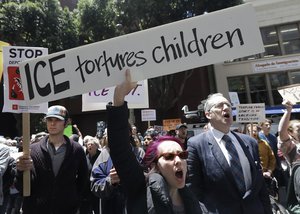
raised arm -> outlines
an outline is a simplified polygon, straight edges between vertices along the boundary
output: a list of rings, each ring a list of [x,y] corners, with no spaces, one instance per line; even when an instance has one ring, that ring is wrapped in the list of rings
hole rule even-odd
[[[115,168],[119,176],[121,184],[125,189],[128,195],[137,196],[145,186],[145,178],[142,169],[133,152],[130,143],[129,134],[128,111],[127,104],[124,100],[125,96],[136,86],[136,83],[132,83],[130,74],[129,70],[126,70],[125,79],[120,85],[116,86],[114,96],[114,101],[113,106],[107,106],[108,114],[108,140],[110,151],[110,155],[112,159]]]
[[[293,105],[290,101],[286,100],[284,100],[282,104],[285,106],[287,111],[284,114],[281,119],[279,123],[278,130],[279,137],[280,139],[283,143],[289,140],[290,138],[288,131],[288,128],[291,114],[293,106]]]

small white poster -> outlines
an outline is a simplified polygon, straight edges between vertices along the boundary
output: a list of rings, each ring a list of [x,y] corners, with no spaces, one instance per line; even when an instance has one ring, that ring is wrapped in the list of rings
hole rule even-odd
[[[241,104],[237,105],[236,110],[237,114],[236,115],[236,122],[241,123],[256,123],[261,122],[265,120],[265,104],[263,103],[255,103],[253,104]]]

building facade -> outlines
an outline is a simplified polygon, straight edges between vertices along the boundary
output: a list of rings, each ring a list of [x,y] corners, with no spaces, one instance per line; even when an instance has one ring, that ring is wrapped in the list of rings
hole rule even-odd
[[[265,48],[265,52],[251,56],[232,60],[214,65],[215,76],[217,91],[224,93],[225,96],[228,96],[228,92],[237,92],[240,103],[265,103],[267,107],[279,106],[282,102],[282,98],[277,89],[280,87],[300,83],[300,0],[248,0],[254,7],[257,15],[257,19],[260,29],[263,42]]]

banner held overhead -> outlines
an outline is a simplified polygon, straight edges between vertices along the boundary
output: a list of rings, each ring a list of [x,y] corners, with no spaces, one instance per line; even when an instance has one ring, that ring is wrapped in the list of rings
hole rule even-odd
[[[174,73],[212,64],[223,61],[264,52],[264,48],[256,18],[254,9],[249,3],[238,6],[194,17],[134,33],[64,51],[24,62],[20,64],[20,68],[26,103],[33,104],[54,100],[86,93],[100,89],[115,86],[123,80],[126,68],[130,69],[133,80],[138,81]]]

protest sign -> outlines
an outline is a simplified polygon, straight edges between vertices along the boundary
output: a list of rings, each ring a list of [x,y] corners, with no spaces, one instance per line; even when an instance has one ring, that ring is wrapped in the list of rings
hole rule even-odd
[[[82,95],[82,111],[86,111],[105,110],[108,103],[113,101],[113,95],[115,87],[109,87],[111,88],[107,88],[95,91],[85,94]],[[145,81],[140,81],[138,82],[136,87],[125,97],[125,99],[128,103],[128,107],[131,109],[138,108],[149,108],[148,88],[148,84],[146,79]]]
[[[167,119],[163,120],[163,129],[166,131],[175,130],[177,125],[181,123],[181,119],[179,118],[175,118],[177,119]]]
[[[144,109],[146,110],[141,110],[141,121],[156,121],[156,110],[154,109]]]
[[[236,107],[239,103],[240,105],[239,96],[238,98],[238,93],[236,92],[229,92],[230,101],[232,105],[232,107]]]
[[[53,54],[21,63],[20,68],[25,97],[28,104],[33,104],[50,101],[81,94],[117,85],[124,80],[124,72],[128,67],[131,71],[133,81],[138,81],[183,71],[232,59],[264,52],[264,49],[254,9],[249,3],[191,18],[134,33],[87,45]]]
[[[296,104],[296,103],[300,102],[300,84],[294,84],[287,86],[278,88],[278,91],[283,98],[283,99],[291,101],[291,102]]]
[[[4,104],[2,112],[23,113],[43,113],[47,112],[48,103],[42,103],[38,105],[28,105],[24,100],[24,92],[20,75],[19,68],[19,63],[26,60],[48,54],[48,48],[31,47],[11,46],[3,47],[3,65],[4,71],[3,69],[4,85]],[[36,75],[35,79],[39,78]]]
[[[237,105],[236,110],[237,111],[236,118],[236,122],[241,123],[256,123],[261,122],[265,120],[265,104],[263,103],[255,103],[253,104],[241,104]]]

